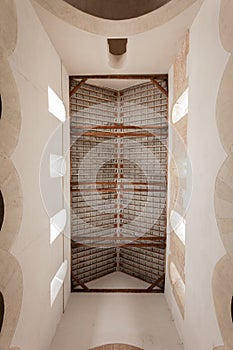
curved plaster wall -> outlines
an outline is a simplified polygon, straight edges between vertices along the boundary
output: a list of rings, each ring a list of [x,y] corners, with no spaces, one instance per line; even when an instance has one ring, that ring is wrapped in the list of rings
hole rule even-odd
[[[232,40],[233,30],[232,16],[233,10],[233,2],[230,0],[222,0],[219,20],[220,28],[220,35],[223,46],[231,55],[222,78],[217,100],[217,125],[221,142],[227,154],[227,158],[223,164],[217,176],[215,190],[215,210],[217,222],[223,244],[226,250],[226,255],[221,258],[215,267],[212,283],[213,293],[214,300],[217,318],[225,346],[216,347],[215,349],[229,350],[233,348],[233,342],[231,304],[232,300],[233,290],[232,282],[233,278],[233,175],[232,171],[233,167],[232,147],[233,123],[232,115],[233,111],[233,103],[232,99],[233,89],[233,82],[232,78],[233,70],[233,44]]]
[[[100,35],[117,37],[117,35],[121,37],[123,32],[125,37],[128,36],[144,32],[164,24],[182,12],[196,2],[200,4],[204,1],[202,0],[172,0],[165,5],[154,11],[143,16],[136,18],[123,20],[122,19],[119,26],[119,21],[107,20],[89,15],[73,7],[62,0],[35,0],[36,2],[59,18],[72,25],[88,32]]]
[[[21,269],[15,257],[11,255],[10,250],[18,233],[22,215],[22,196],[19,178],[16,170],[10,157],[17,144],[21,125],[19,98],[16,86],[8,59],[15,47],[17,39],[17,21],[15,4],[13,0],[9,0],[1,2],[0,21],[0,69],[1,73],[0,78],[1,110],[2,110],[0,122],[0,186],[2,197],[4,204],[4,219],[0,234],[0,282],[1,304],[1,314],[4,307],[4,317],[0,316],[1,329],[0,336],[0,349],[8,350],[15,332],[18,320],[22,302],[23,282]]]

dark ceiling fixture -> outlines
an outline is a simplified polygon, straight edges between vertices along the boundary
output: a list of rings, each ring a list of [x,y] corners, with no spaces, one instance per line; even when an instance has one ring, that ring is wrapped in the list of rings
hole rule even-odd
[[[113,55],[122,55],[126,53],[127,49],[127,43],[128,39],[126,38],[122,38],[118,39],[107,39],[108,44],[109,48],[109,52]]]
[[[170,2],[172,0],[100,0],[63,0],[76,8],[88,14],[98,17],[111,20],[121,20],[135,18],[144,15],[153,11],[157,9]]]

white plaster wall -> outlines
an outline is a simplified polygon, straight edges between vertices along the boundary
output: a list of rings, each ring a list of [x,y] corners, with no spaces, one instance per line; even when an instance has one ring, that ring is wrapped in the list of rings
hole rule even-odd
[[[190,34],[190,50],[188,58],[189,93],[188,145],[188,149],[192,164],[193,188],[191,199],[187,214],[186,249],[186,264],[185,268],[186,280],[185,313],[184,322],[181,318],[179,311],[175,304],[176,303],[172,295],[168,278],[166,282],[166,297],[173,314],[175,322],[184,343],[185,350],[211,350],[222,342],[214,307],[211,284],[214,267],[217,262],[225,252],[219,234],[215,218],[214,205],[214,192],[217,173],[226,156],[220,142],[216,125],[216,100],[220,83],[229,55],[220,44],[218,19],[221,0],[205,0],[198,14],[191,27]],[[170,89],[173,89],[171,80]]]
[[[123,343],[136,346],[146,350],[183,350],[168,308],[167,304],[163,295],[147,294],[77,294],[73,293],[71,296],[55,337],[50,350],[63,350],[67,348],[70,350],[87,350],[95,346],[112,343]],[[114,287],[123,288],[146,288],[148,284],[119,272],[117,272],[92,282],[88,285],[94,288],[110,288]]]
[[[66,242],[64,250],[63,234],[59,236],[54,243],[50,246],[50,215],[53,215],[64,207],[62,192],[63,181],[67,182],[68,177],[55,179],[49,179],[49,152],[63,154],[63,127],[58,128],[60,122],[48,112],[48,98],[47,94],[48,84],[61,98],[63,97],[68,111],[68,77],[66,71],[33,9],[29,0],[16,0],[18,23],[18,39],[16,48],[10,59],[11,65],[19,93],[22,118],[22,126],[18,145],[13,155],[13,159],[22,183],[24,208],[21,228],[13,249],[13,253],[17,258],[22,268],[24,284],[23,301],[19,322],[12,345],[18,346],[23,350],[46,350],[49,346],[69,295],[69,279],[66,280],[64,288],[65,294],[65,303],[62,290],[51,309],[50,302],[50,283],[61,264],[64,257],[69,259],[69,246]],[[42,182],[44,186],[42,191],[47,203],[47,211],[42,201],[40,181],[41,163],[43,154],[45,155],[42,165]],[[56,136],[51,140],[45,154],[44,149],[49,139],[57,128]],[[69,224],[66,228],[66,234],[69,235]]]

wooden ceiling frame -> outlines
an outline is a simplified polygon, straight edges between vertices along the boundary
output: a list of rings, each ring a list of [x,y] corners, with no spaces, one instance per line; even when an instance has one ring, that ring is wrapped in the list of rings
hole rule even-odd
[[[128,74],[124,75],[120,74],[118,75],[71,75],[69,79],[77,80],[77,85],[72,87],[69,94],[71,98],[88,80],[110,80],[114,79],[123,80],[141,80],[143,81],[148,80],[168,98],[168,74]],[[138,288],[90,288],[84,283],[75,275],[71,272],[71,291],[77,293],[148,293],[152,293],[156,294],[164,292],[165,278],[165,272],[153,282],[149,287],[144,289]],[[166,244],[165,240],[161,237],[148,237],[140,237],[139,242],[130,242],[132,243],[121,242],[120,246],[124,248],[133,247],[145,248],[149,247],[165,248]],[[108,248],[108,244],[101,242],[107,240],[114,240],[117,238],[105,237],[100,237],[99,240],[95,236],[95,240],[100,242],[95,246],[104,247]],[[73,242],[71,243],[77,247],[84,245],[80,242],[85,240],[85,236],[78,242]],[[166,82],[166,90],[161,86],[158,80],[162,80]],[[121,126],[120,124],[119,129],[136,128],[136,127]],[[76,286],[74,289],[72,281],[76,282]],[[103,126],[99,127],[97,125],[95,129],[101,128],[104,129]],[[129,136],[120,134],[116,136]],[[106,126],[106,128],[111,129],[111,126]],[[88,129],[85,125],[83,129]],[[88,240],[93,240],[89,236]],[[127,237],[122,239],[127,241]],[[116,129],[115,124],[112,128]],[[148,132],[148,135],[142,135],[145,136],[150,136]],[[148,129],[147,125],[144,129]],[[92,133],[96,135],[96,131]],[[88,242],[84,244],[88,246]],[[80,285],[80,289],[76,287]],[[150,243],[145,242],[150,240]],[[108,259],[107,255],[106,262]]]
[[[77,86],[71,89],[70,93],[70,97],[77,92],[80,87],[89,80],[109,80],[113,79],[122,80],[148,80],[152,82],[160,91],[168,97],[168,74],[128,74],[124,75],[120,74],[122,75],[72,75],[71,74],[70,79],[78,80]],[[167,83],[167,90],[164,89],[157,80],[165,80]]]

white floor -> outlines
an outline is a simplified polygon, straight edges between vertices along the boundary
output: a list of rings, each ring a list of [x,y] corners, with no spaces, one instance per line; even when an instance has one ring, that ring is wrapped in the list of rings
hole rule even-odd
[[[112,343],[122,343],[137,346],[147,350],[183,350],[164,296],[160,294],[100,294],[72,294],[67,307],[52,344],[49,350],[87,350],[92,347]],[[97,288],[99,287],[106,288],[116,287],[121,288],[142,288],[148,286],[147,284],[122,273],[117,272],[90,283],[89,286]]]

